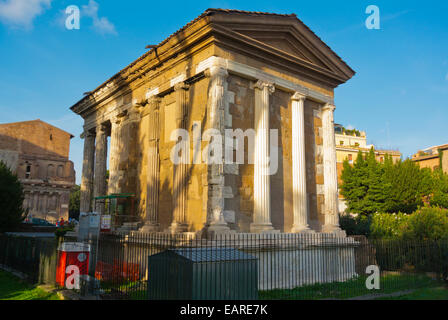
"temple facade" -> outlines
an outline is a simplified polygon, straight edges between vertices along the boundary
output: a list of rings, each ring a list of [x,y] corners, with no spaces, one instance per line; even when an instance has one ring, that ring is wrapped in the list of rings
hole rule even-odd
[[[84,154],[81,189],[81,212],[104,212],[104,204],[91,201],[94,197],[117,193],[135,193],[137,213],[142,219],[142,232],[190,232],[203,234],[224,233],[304,233],[323,232],[343,236],[338,219],[338,193],[334,121],[334,89],[351,78],[355,72],[293,14],[289,15],[217,9],[209,9],[88,94],[70,109],[84,119]],[[105,179],[109,169],[109,181]]]

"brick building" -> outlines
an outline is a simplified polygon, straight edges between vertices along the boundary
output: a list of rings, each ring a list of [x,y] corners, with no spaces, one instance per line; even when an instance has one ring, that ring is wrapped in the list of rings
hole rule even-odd
[[[28,121],[4,124],[0,124],[0,159],[8,165],[18,176],[24,187],[25,194],[24,207],[33,217],[41,218],[54,222],[60,218],[68,219],[69,201],[70,191],[75,184],[75,174],[73,162],[69,160],[70,139],[74,136],[62,130],[40,120]]]

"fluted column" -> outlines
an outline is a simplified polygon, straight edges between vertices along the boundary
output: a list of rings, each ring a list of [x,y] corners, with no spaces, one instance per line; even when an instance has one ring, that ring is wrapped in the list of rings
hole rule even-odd
[[[328,233],[340,233],[342,232],[339,226],[338,205],[338,193],[337,176],[336,155],[336,151],[334,127],[334,114],[335,106],[327,103],[322,109],[323,141],[324,180],[324,192],[325,200],[324,205],[325,223],[322,229],[323,232]]]
[[[188,231],[188,225],[186,221],[187,190],[187,164],[183,163],[186,161],[182,161],[178,164],[173,164],[173,220],[169,230],[172,233],[179,233]],[[186,129],[186,118],[189,104],[188,101],[188,92],[189,86],[182,82],[177,84],[176,84],[174,88],[176,96],[176,123],[178,129]],[[184,153],[181,158],[186,156]]]
[[[92,211],[92,199],[93,187],[94,169],[95,147],[95,135],[91,133],[86,131],[84,134],[84,151],[82,172],[82,176],[80,194],[80,212],[87,213]]]
[[[291,232],[296,233],[307,232],[311,231],[308,221],[307,190],[306,185],[305,139],[305,129],[304,106],[306,96],[296,93],[292,96],[292,157],[293,193],[293,226]]]
[[[96,128],[96,135],[95,158],[94,186],[94,197],[105,196],[107,192],[106,172],[107,150],[107,137],[106,126],[102,125]],[[96,201],[95,211],[100,214],[104,214],[104,201]]]
[[[159,163],[160,159],[159,152],[160,130],[159,110],[160,104],[160,97],[154,96],[149,99],[147,108],[149,108],[149,112],[148,137],[149,141],[148,150],[147,179],[146,211],[145,224],[141,230],[143,232],[151,232],[158,231],[159,227],[158,218],[159,184]]]
[[[121,117],[116,117],[111,120],[111,137],[110,146],[109,169],[109,176],[108,193],[111,194],[120,193],[119,182],[119,174],[120,154],[122,150],[121,133],[121,124],[122,120]]]
[[[230,230],[224,218],[224,189],[225,181],[224,172],[225,122],[225,107],[226,81],[228,74],[227,70],[221,67],[213,66],[205,71],[205,75],[210,78],[208,95],[209,129],[215,129],[221,134],[221,161],[209,163],[207,168],[208,172],[207,223],[207,232],[220,233],[226,232]]]
[[[255,139],[254,158],[254,211],[253,222],[250,226],[251,233],[259,233],[273,231],[273,227],[271,221],[270,188],[269,161],[269,96],[274,92],[275,88],[273,84],[265,81],[260,80],[254,85],[255,93],[255,120],[254,124],[256,135]]]

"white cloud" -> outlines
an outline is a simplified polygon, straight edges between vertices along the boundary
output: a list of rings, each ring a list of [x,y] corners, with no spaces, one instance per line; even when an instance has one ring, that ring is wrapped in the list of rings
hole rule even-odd
[[[348,130],[352,130],[356,128],[353,126],[353,125],[349,124],[346,128]]]
[[[89,0],[88,5],[82,6],[82,16],[90,17],[93,21],[93,26],[96,31],[101,34],[110,34],[117,35],[114,24],[109,21],[106,17],[99,17],[98,14],[99,4],[93,0]]]
[[[12,27],[30,29],[33,25],[33,21],[35,17],[43,13],[46,9],[50,7],[52,0],[8,0],[2,1],[0,0],[0,21]]]

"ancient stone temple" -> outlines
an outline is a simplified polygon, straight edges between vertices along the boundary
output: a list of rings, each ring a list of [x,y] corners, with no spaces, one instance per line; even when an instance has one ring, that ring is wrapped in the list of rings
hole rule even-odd
[[[344,235],[339,227],[337,179],[334,124],[334,89],[351,78],[355,72],[316,35],[293,14],[289,15],[217,9],[209,9],[88,94],[70,109],[84,118],[84,155],[81,190],[81,212],[104,211],[103,203],[93,208],[92,197],[116,193],[135,193],[138,212],[144,224],[142,231],[186,232],[303,233],[323,232]],[[107,168],[110,173],[108,184],[106,178]]]

